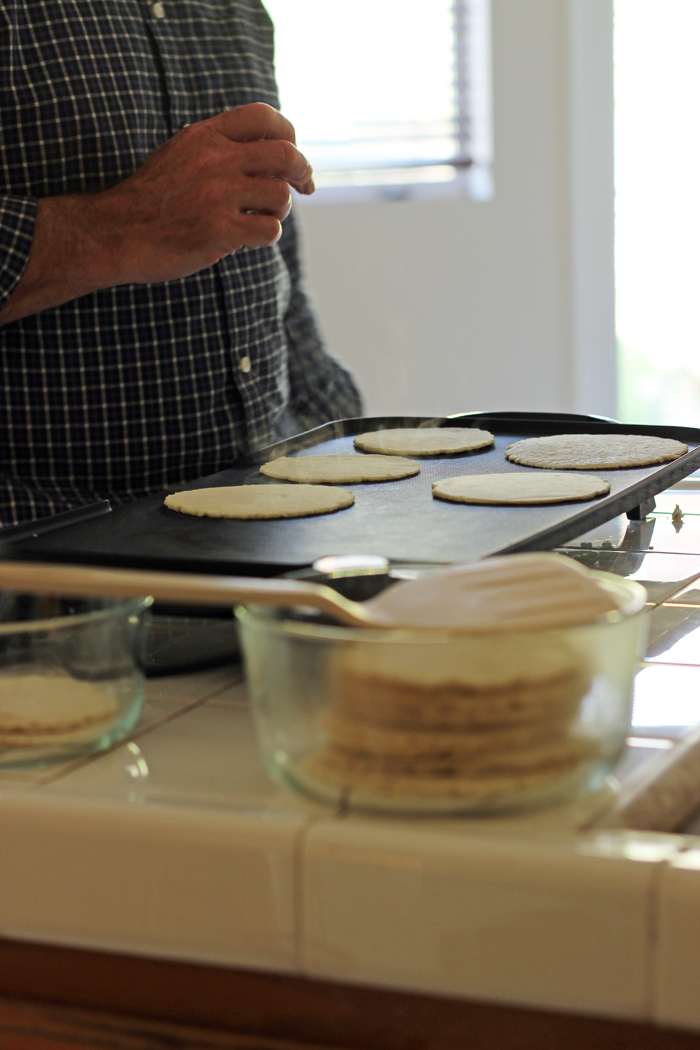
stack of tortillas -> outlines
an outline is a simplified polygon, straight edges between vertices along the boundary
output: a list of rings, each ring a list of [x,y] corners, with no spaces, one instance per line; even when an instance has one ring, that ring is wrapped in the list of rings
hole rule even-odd
[[[442,646],[436,657],[427,645],[386,644],[352,649],[341,656],[333,674],[335,694],[321,721],[325,743],[305,760],[301,774],[367,796],[425,799],[497,800],[569,775],[595,752],[595,743],[574,729],[580,704],[590,687],[591,673],[583,657],[565,642],[512,636],[506,644],[489,638],[467,638]]]
[[[38,747],[78,742],[93,738],[114,719],[119,711],[115,695],[98,684],[67,677],[35,674],[8,674],[0,676],[0,747]]]

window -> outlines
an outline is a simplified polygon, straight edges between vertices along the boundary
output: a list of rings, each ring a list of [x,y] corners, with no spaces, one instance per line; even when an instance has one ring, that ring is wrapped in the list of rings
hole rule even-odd
[[[372,187],[375,194],[406,196],[427,187],[448,186],[481,199],[491,197],[490,28],[490,0],[352,0],[266,0],[266,6],[275,24],[277,73],[283,110],[296,126],[299,145],[312,162],[320,190],[346,191]]]
[[[696,130],[700,108],[700,65],[696,54],[700,32],[700,2],[691,0],[615,0],[615,47],[616,285],[620,404],[618,417],[629,422],[700,426],[700,312],[697,305],[699,283],[700,197],[697,186],[700,151]]]

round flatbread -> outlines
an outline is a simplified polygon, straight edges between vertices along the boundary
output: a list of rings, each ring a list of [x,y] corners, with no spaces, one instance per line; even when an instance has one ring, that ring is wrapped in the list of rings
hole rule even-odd
[[[195,516],[237,519],[274,519],[302,517],[329,513],[351,506],[355,500],[353,494],[345,490],[317,485],[293,485],[257,485],[227,486],[197,489],[175,493],[166,497],[165,506],[174,511]]]
[[[394,480],[417,474],[420,470],[419,464],[414,461],[400,457],[377,455],[330,454],[279,458],[260,467],[261,473],[271,477],[296,482],[302,482],[314,484],[323,484],[375,482]]]
[[[529,683],[480,692],[454,684],[423,689],[394,681],[348,676],[341,684],[335,708],[342,717],[367,725],[395,726],[407,729],[420,728],[450,731],[491,726],[524,724],[575,717],[580,701],[590,688],[590,674],[582,667],[566,676],[543,683]]]
[[[518,770],[500,769],[475,775],[471,769],[463,770],[458,763],[446,762],[439,774],[427,775],[423,772],[407,770],[386,772],[379,768],[374,758],[367,760],[326,748],[309,755],[295,772],[303,785],[307,779],[313,789],[315,780],[351,790],[361,797],[378,797],[382,799],[434,799],[444,801],[452,799],[477,804],[491,800],[496,804],[503,796],[521,800],[524,793],[574,774],[584,758],[594,758],[592,746],[574,744],[566,755],[562,754],[560,761],[535,770]]]
[[[453,644],[446,644],[439,649],[439,656],[433,655],[432,646],[385,642],[340,651],[336,672],[341,683],[348,674],[353,675],[357,703],[361,702],[360,679],[395,682],[405,688],[425,691],[449,685],[457,686],[471,694],[525,685],[542,685],[550,681],[568,680],[581,666],[581,658],[570,646],[545,638],[535,645],[530,636],[513,635],[505,646],[500,636],[489,637],[463,636]]]
[[[499,726],[486,729],[467,726],[451,731],[438,731],[380,727],[328,717],[323,727],[329,740],[337,747],[346,751],[374,755],[389,762],[403,760],[418,764],[438,763],[447,756],[474,765],[512,763],[518,765],[535,765],[541,762],[543,752],[550,753],[568,743],[571,725],[571,716],[568,711],[558,722],[536,723],[511,726]]]
[[[49,747],[53,748],[87,743],[94,740],[112,728],[113,720],[109,719],[88,724],[77,729],[39,732],[3,732],[0,728],[0,748],[38,748]]]
[[[610,492],[610,483],[606,480],[587,475],[556,473],[539,474],[526,472],[514,473],[471,475],[442,479],[432,484],[432,491],[435,498],[459,503],[501,505],[535,505],[588,500]]]
[[[4,745],[14,742],[25,747],[30,737],[41,735],[59,735],[83,730],[103,723],[117,715],[118,705],[115,696],[102,686],[73,678],[34,674],[21,675],[7,675],[0,677],[0,736]]]
[[[402,428],[388,429],[361,434],[354,438],[354,447],[368,452],[389,455],[417,455],[421,456],[459,453],[490,446],[494,441],[494,436],[488,431],[464,427],[428,427],[424,428]]]
[[[511,461],[524,465],[549,469],[612,469],[644,466],[673,460],[688,452],[688,445],[674,439],[643,435],[605,434],[564,434],[522,440],[507,447],[505,456]]]

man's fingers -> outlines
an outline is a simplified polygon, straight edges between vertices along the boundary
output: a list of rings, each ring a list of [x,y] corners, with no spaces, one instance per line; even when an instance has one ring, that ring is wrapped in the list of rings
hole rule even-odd
[[[280,179],[256,179],[251,181],[247,190],[239,195],[236,203],[238,208],[243,212],[256,212],[271,215],[281,221],[288,215],[291,208],[291,195],[288,183]]]
[[[281,114],[267,106],[256,104],[190,125],[159,146],[138,171],[118,185],[99,194],[108,214],[135,216],[128,228],[135,230],[123,252],[124,260],[120,265],[120,283],[152,283],[186,276],[209,266],[243,246],[255,248],[273,245],[281,237],[281,223],[289,213],[291,201],[290,185],[302,193],[314,192],[312,168],[293,142],[293,128]]]
[[[244,174],[251,177],[269,177],[283,179],[301,192],[306,192],[302,188],[312,181],[313,172],[310,164],[301,152],[290,142],[283,140],[265,142],[261,141],[246,144],[241,170]]]
[[[280,112],[263,103],[252,103],[220,114],[208,121],[219,131],[232,141],[243,142],[251,142],[263,139],[279,139],[286,140],[294,144],[296,140],[294,127]]]
[[[264,176],[282,178],[299,192],[306,195],[313,193],[315,189],[311,165],[296,147],[294,129],[290,122],[276,110],[262,103],[254,103],[222,114],[191,126],[195,137],[190,137],[194,145],[201,140],[197,137],[210,128],[244,151],[242,174],[254,177]]]
[[[281,222],[271,215],[253,214],[240,214],[236,220],[235,239],[247,247],[262,247],[272,245],[280,238],[282,230]]]
[[[314,193],[316,188],[313,176],[304,183],[300,185],[292,184],[297,191],[302,194],[306,195],[310,195]]]

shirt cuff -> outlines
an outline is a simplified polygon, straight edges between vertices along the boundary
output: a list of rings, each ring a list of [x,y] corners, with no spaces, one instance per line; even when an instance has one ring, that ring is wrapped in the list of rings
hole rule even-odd
[[[0,195],[0,309],[5,306],[24,272],[32,243],[37,204],[37,200],[33,198]]]

